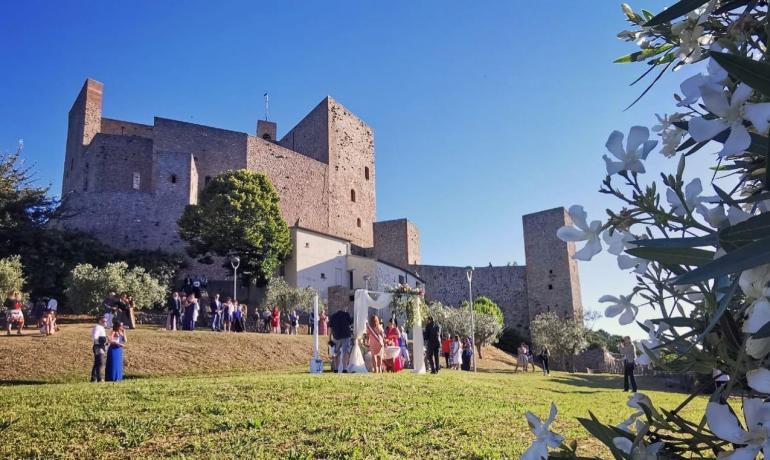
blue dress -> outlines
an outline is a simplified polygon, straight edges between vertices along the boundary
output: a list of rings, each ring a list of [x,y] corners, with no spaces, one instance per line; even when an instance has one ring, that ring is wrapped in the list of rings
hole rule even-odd
[[[108,349],[107,353],[105,375],[105,381],[119,381],[123,379],[123,347],[111,344]],[[121,336],[118,340],[123,344],[126,340]]]

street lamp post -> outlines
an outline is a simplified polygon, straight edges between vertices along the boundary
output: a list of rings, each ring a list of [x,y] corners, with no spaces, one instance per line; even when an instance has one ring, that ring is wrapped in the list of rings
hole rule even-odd
[[[472,288],[472,278],[474,269],[471,265],[466,268],[466,277],[468,281],[469,287],[469,306],[471,314],[471,322],[472,360],[472,367],[474,372],[476,372],[476,360],[475,353],[476,355],[475,332],[475,318],[473,305]]]
[[[233,281],[234,285],[233,289],[234,289],[233,299],[237,301],[237,270],[240,264],[240,258],[236,255],[231,255],[230,258],[230,263],[233,268],[234,272],[234,279]]]

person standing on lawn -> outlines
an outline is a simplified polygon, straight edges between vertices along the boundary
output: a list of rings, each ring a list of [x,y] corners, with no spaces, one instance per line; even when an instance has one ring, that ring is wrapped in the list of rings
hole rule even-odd
[[[474,358],[474,352],[473,345],[469,336],[465,336],[463,340],[463,349],[462,356],[461,369],[467,371],[471,371],[472,369],[471,365]]]
[[[333,314],[330,319],[330,325],[336,356],[334,368],[339,372],[347,373],[351,349],[351,342],[353,319],[349,313],[345,309],[340,309]]]
[[[212,331],[220,331],[222,326],[221,323],[221,318],[222,304],[220,300],[220,296],[217,292],[210,300],[210,307],[211,327]]]
[[[441,329],[439,325],[434,322],[433,318],[429,315],[424,333],[424,336],[428,353],[428,360],[431,373],[438,373],[440,369],[440,365],[439,354],[441,346]]]
[[[441,348],[442,354],[445,359],[445,367],[448,368],[450,367],[451,350],[452,344],[452,340],[450,337],[450,335],[445,333],[441,344]]]
[[[625,336],[618,347],[623,358],[624,364],[624,392],[629,391],[629,383],[633,393],[637,392],[637,385],[634,374],[635,367],[636,351],[635,347],[629,336]]]
[[[107,323],[105,316],[99,316],[97,323],[91,330],[92,345],[92,349],[94,360],[91,373],[91,382],[102,382],[104,378],[105,357],[107,342],[107,336],[105,327]]]
[[[328,333],[328,323],[329,319],[327,315],[325,309],[319,314],[318,332],[319,336],[326,336]]]
[[[108,337],[108,341],[109,345],[107,353],[105,379],[107,381],[118,381],[123,380],[123,349],[127,340],[123,323],[115,322],[112,331]]]
[[[550,352],[547,346],[542,346],[540,353],[540,357],[542,365],[543,375],[549,375],[550,373],[549,364]]]
[[[178,292],[174,292],[168,302],[169,320],[169,329],[173,331],[177,331],[181,324],[182,305],[182,301]]]

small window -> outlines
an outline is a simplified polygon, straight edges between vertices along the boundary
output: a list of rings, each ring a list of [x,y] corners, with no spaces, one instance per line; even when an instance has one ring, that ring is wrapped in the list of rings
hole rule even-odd
[[[401,284],[405,284],[405,277],[403,275],[399,275],[398,278],[398,283]]]
[[[356,202],[356,193],[354,189],[351,189],[350,193],[351,195],[351,200],[352,202]]]
[[[549,274],[553,274],[553,270],[549,270]]]
[[[177,182],[177,176],[174,174],[173,173],[170,177],[170,181],[172,184],[176,184]]]
[[[362,226],[361,219],[359,218],[357,218],[357,227],[361,228],[360,227]]]
[[[209,176],[205,176],[204,183],[204,185],[208,185],[211,180],[211,177]]]
[[[549,290],[552,290],[553,289],[553,285],[551,284],[549,284],[548,287]]]
[[[366,180],[369,180],[370,176],[369,168],[368,167],[364,167],[364,175]]]
[[[325,273],[321,273],[320,276],[321,279],[324,280],[326,279],[326,277]]]
[[[133,177],[132,188],[135,190],[139,190],[141,185],[141,176],[139,172],[135,172],[133,173]]]
[[[348,273],[348,279],[349,289],[354,289],[354,272],[353,270],[349,270]]]
[[[269,141],[271,140],[271,135],[268,133],[264,133],[262,136],[263,139]]]

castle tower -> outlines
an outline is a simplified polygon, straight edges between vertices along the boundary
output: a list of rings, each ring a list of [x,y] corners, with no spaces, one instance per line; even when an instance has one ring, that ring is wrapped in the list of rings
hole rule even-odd
[[[68,128],[64,170],[62,186],[62,196],[71,191],[82,187],[82,182],[80,162],[82,153],[97,133],[101,131],[103,83],[88,78],[69,112],[68,121]]]
[[[577,264],[572,257],[575,251],[573,242],[564,242],[557,238],[556,233],[557,229],[565,225],[571,225],[571,220],[564,207],[560,207],[522,216],[525,246],[527,299],[530,321],[543,312],[552,311],[562,316],[582,319],[582,303]]]
[[[349,240],[355,245],[364,248],[370,248],[374,246],[373,229],[376,214],[373,130],[343,106],[328,96],[281,139],[279,145],[324,163],[328,165],[327,188],[329,195],[328,232]]]
[[[394,220],[374,222],[374,249],[373,254],[375,258],[403,268],[408,269],[421,263],[420,248],[419,231],[415,224],[406,219],[398,219]]]

